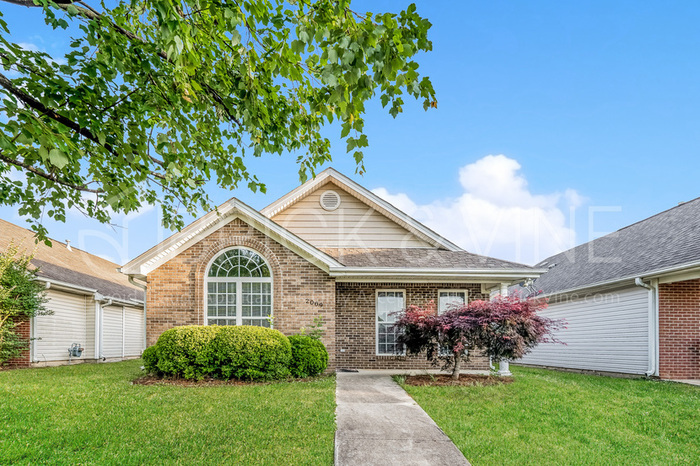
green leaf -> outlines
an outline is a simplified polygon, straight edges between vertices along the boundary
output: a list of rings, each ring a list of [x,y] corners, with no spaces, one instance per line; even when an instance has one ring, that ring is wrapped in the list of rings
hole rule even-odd
[[[68,164],[69,160],[67,156],[63,152],[58,149],[54,148],[49,153],[49,159],[52,165],[56,166],[58,169],[62,169]]]

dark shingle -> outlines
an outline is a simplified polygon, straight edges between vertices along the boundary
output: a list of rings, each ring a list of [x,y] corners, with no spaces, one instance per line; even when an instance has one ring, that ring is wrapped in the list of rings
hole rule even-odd
[[[466,269],[497,269],[502,270],[521,269],[531,269],[532,267],[517,263],[474,254],[464,251],[452,251],[424,248],[399,248],[395,249],[327,249],[323,250],[347,267],[413,268]]]
[[[142,301],[144,297],[143,291],[135,287],[128,282],[128,277],[117,271],[119,265],[105,259],[86,252],[76,247],[69,248],[67,244],[52,239],[52,248],[41,242],[36,244],[34,232],[0,219],[0,252],[4,251],[12,242],[26,253],[34,255],[31,264],[39,268],[38,276],[82,287],[96,290],[104,296],[124,300],[137,300]]]
[[[548,258],[536,265],[537,268],[552,268],[535,281],[534,288],[548,294],[566,290],[582,288],[604,282],[637,276],[662,269],[700,261],[700,197],[621,229],[610,234]]]

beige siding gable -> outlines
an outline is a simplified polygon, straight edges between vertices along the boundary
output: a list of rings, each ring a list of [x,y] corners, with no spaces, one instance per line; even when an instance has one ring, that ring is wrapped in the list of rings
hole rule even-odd
[[[289,207],[272,217],[273,221],[316,247],[323,248],[428,248],[433,246],[334,184],[329,182],[320,187]],[[320,204],[320,196],[328,190],[334,190],[340,197],[340,206],[335,210],[327,211]]]

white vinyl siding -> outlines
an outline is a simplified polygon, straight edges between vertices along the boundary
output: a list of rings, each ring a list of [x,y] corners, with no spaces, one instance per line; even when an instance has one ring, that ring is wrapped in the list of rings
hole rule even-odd
[[[431,245],[333,184],[327,183],[306,197],[273,217],[273,221],[315,246],[325,248],[370,248],[431,247]],[[329,190],[337,192],[341,200],[340,205],[336,210],[326,211],[320,204],[320,195]]]
[[[49,299],[45,306],[48,310],[54,311],[52,315],[37,316],[34,320],[34,336],[39,339],[34,340],[33,357],[39,362],[59,361],[68,360],[68,350],[72,343],[80,343],[85,350],[81,359],[94,357],[94,308],[90,299],[84,296],[66,293],[50,289],[47,295]]]
[[[567,345],[549,343],[540,345],[520,361],[528,364],[577,369],[637,374],[644,374],[648,369],[648,292],[643,288],[635,288],[589,296],[576,300],[558,303],[553,302],[540,314],[555,319],[563,319],[567,322],[566,329],[560,331],[556,336]]]
[[[107,358],[119,358],[123,356],[122,352],[123,338],[123,323],[122,306],[104,306],[103,311],[102,348],[103,356]]]
[[[140,356],[144,348],[144,317],[142,309],[136,308],[124,307],[125,314],[124,339],[124,356],[129,357]]]
[[[105,358],[135,357],[140,355],[143,350],[143,332],[144,328],[143,311],[142,309],[125,306],[112,305],[103,307],[102,354]]]

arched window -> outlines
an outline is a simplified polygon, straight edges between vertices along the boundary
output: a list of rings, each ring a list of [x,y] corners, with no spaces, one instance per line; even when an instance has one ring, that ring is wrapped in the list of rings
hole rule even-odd
[[[270,318],[272,314],[272,278],[268,264],[258,253],[245,248],[237,247],[222,251],[212,262],[207,272],[206,282],[207,292],[207,300],[206,323],[210,325],[254,325],[267,327],[271,326]]]

